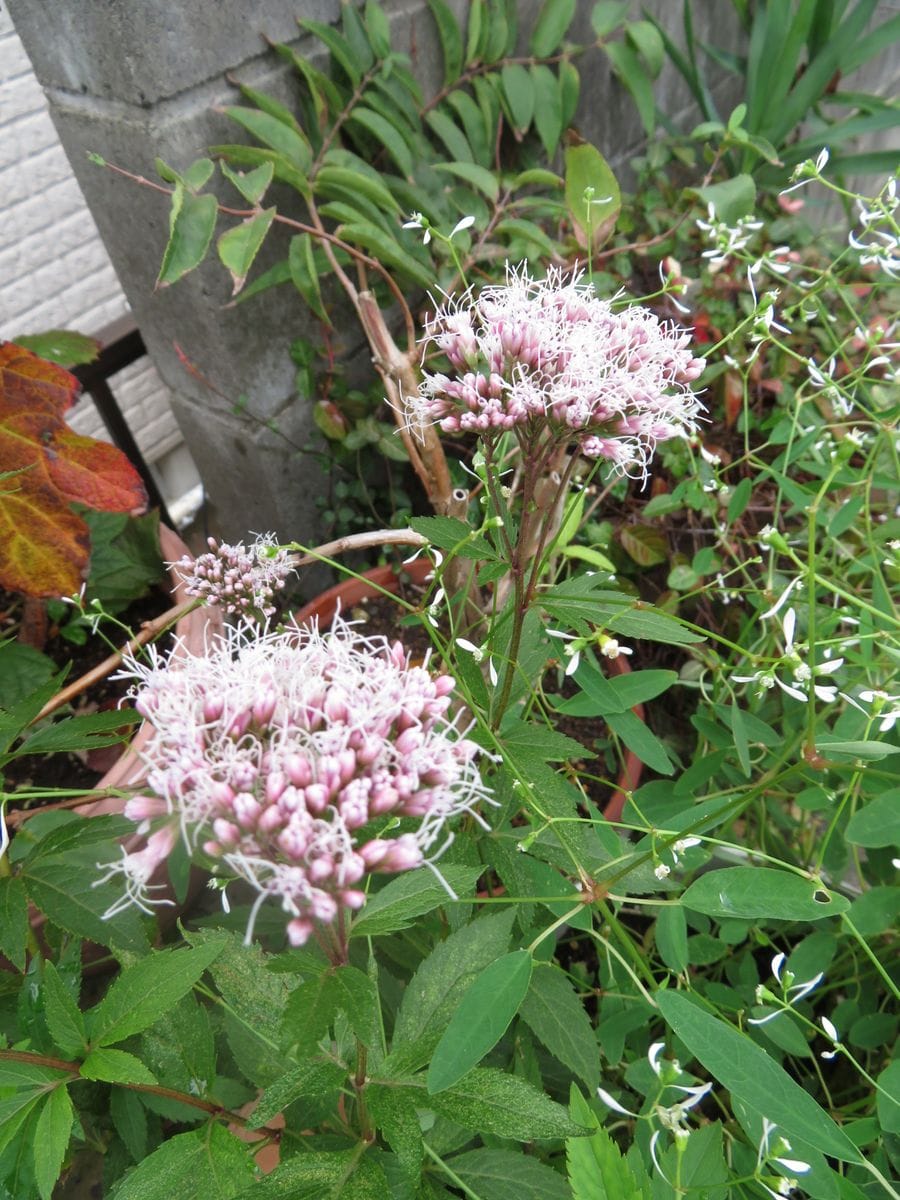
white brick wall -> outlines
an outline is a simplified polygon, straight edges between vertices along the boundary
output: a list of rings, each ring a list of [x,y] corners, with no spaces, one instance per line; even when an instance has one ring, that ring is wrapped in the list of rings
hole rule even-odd
[[[73,328],[90,335],[128,311],[127,303],[48,114],[45,99],[7,13],[0,8],[0,340],[53,328]],[[197,479],[183,468],[184,454],[181,437],[169,407],[166,389],[147,358],[118,374],[111,384],[147,462],[159,464],[164,479],[172,479],[164,461],[176,448],[180,468],[171,487],[185,492]],[[101,437],[107,435],[91,400],[78,404],[70,422],[79,432]]]

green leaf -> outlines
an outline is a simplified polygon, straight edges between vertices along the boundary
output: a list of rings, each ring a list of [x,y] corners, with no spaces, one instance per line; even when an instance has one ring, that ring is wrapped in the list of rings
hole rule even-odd
[[[571,1194],[565,1180],[560,1174],[531,1155],[504,1149],[476,1149],[446,1160],[448,1165],[467,1187],[483,1200],[571,1200]],[[601,1200],[598,1193],[594,1200]]]
[[[305,172],[300,170],[285,156],[267,148],[241,144],[221,144],[210,148],[211,152],[222,158],[227,158],[230,163],[253,168],[257,168],[266,164],[272,164],[275,179],[294,188],[304,197],[308,197],[310,193],[309,181]]]
[[[900,1059],[888,1065],[880,1074],[877,1081],[879,1089],[876,1095],[876,1100],[879,1122],[883,1131],[892,1134],[900,1134]]]
[[[499,181],[494,173],[473,163],[456,161],[452,162],[434,164],[434,169],[454,176],[463,180],[481,192],[491,201],[497,201],[499,194]]]
[[[52,659],[38,650],[17,641],[12,640],[0,644],[0,708],[8,710],[31,693],[36,688],[50,680],[56,671],[56,667]]]
[[[326,45],[334,59],[341,67],[354,87],[361,81],[361,71],[353,50],[348,41],[331,26],[306,18],[298,18],[298,26],[312,33]]]
[[[50,1200],[61,1171],[73,1124],[74,1112],[66,1087],[62,1084],[51,1092],[44,1103],[37,1121],[33,1146],[35,1179],[42,1200]]]
[[[474,157],[472,150],[465,135],[447,113],[436,108],[426,114],[425,119],[429,127],[443,145],[447,152],[453,159],[463,162],[472,162]]]
[[[93,748],[115,744],[124,740],[129,726],[138,723],[141,718],[134,710],[127,709],[93,713],[82,716],[70,717],[43,727],[22,742],[16,754],[42,754]]]
[[[27,943],[29,927],[26,892],[22,880],[17,876],[0,876],[0,950],[20,972],[25,972]]]
[[[525,750],[538,754],[547,762],[586,758],[594,756],[580,742],[551,728],[533,721],[517,720],[507,722],[501,732],[501,747],[504,752],[514,758],[517,750]]]
[[[280,155],[301,173],[306,174],[312,165],[312,150],[305,136],[298,127],[287,124],[281,119],[266,112],[239,106],[231,106],[221,110],[230,118],[240,125],[265,146]]]
[[[402,176],[409,180],[413,174],[413,154],[409,146],[396,127],[379,113],[368,107],[361,105],[353,109],[346,120],[348,124],[361,126],[374,137],[379,147],[383,147],[395,162]]]
[[[662,38],[655,26],[648,20],[628,22],[625,32],[626,38],[638,53],[651,77],[655,80],[661,71],[664,59],[665,51]]]
[[[656,994],[657,1003],[664,1019],[693,1055],[725,1088],[760,1116],[774,1123],[783,1135],[807,1142],[816,1149],[843,1162],[861,1164],[864,1158],[847,1135],[816,1102],[810,1094],[787,1074],[769,1054],[731,1026],[705,1012],[680,993],[661,991]]]
[[[401,212],[399,203],[377,174],[369,174],[365,171],[342,166],[325,165],[321,168],[316,177],[315,184],[315,192],[327,195],[337,188],[339,194],[356,193],[368,199],[379,208],[389,213]]]
[[[350,965],[344,965],[332,973],[325,975],[334,998],[335,1007],[344,1012],[354,1033],[363,1045],[370,1047],[374,1044],[380,1027],[379,1016],[379,998],[374,981],[362,971]]]
[[[108,611],[117,612],[127,607],[135,600],[147,594],[153,585],[166,582],[159,541],[159,513],[155,510],[138,517],[81,509],[80,514],[88,525],[91,533],[91,566],[86,598],[88,603],[97,598]]]
[[[533,64],[530,69],[534,96],[534,123],[548,159],[552,159],[555,155],[563,129],[563,113],[560,83],[550,68],[543,64]]]
[[[220,165],[223,174],[235,187],[247,202],[253,206],[258,205],[272,181],[274,173],[274,163],[267,162],[248,172],[239,172],[233,171],[224,160]]]
[[[94,1046],[109,1046],[149,1027],[190,991],[213,961],[220,955],[226,943],[222,940],[191,948],[155,952],[124,970],[113,983],[104,999],[89,1014],[89,1037]]]
[[[704,635],[692,631],[686,628],[675,619],[662,612],[646,607],[635,607],[629,611],[618,613],[605,622],[605,627],[611,631],[626,637],[643,638],[654,641],[678,645],[687,645],[705,640]]]
[[[739,174],[721,182],[692,190],[707,204],[712,204],[717,218],[727,225],[734,226],[740,218],[751,214],[754,209],[756,197],[756,186],[751,176],[744,174]]]
[[[250,269],[268,233],[277,210],[273,207],[249,218],[223,233],[218,239],[217,248],[220,260],[231,275],[233,283],[232,295],[236,295],[243,287]]]
[[[365,23],[373,50],[379,59],[384,59],[390,54],[391,46],[390,24],[384,11],[375,0],[366,0],[364,15]]]
[[[604,716],[608,714],[625,712],[639,704],[655,698],[665,692],[676,682],[678,677],[676,672],[657,669],[631,672],[627,674],[607,677],[600,672],[592,660],[587,660],[577,670],[574,677],[577,683],[583,690],[582,694],[565,701],[558,706],[558,711],[575,716]]]
[[[351,937],[377,936],[407,928],[418,917],[450,901],[447,890],[427,867],[415,871],[406,873],[391,881],[371,898],[351,926]],[[478,867],[447,866],[442,869],[442,876],[457,895],[471,894],[480,872]]]
[[[742,772],[746,778],[750,778],[750,767],[749,742],[744,715],[738,703],[734,702],[730,707],[729,714],[729,720],[735,745],[735,749]]]
[[[100,353],[101,343],[97,340],[72,330],[52,329],[37,334],[16,336],[12,339],[17,345],[30,350],[38,356],[68,369],[74,366],[94,362]]]
[[[572,22],[576,8],[576,0],[545,0],[530,39],[530,53],[537,58],[548,58],[556,52]]]
[[[427,1074],[427,1090],[432,1095],[454,1085],[493,1048],[507,1030],[527,992],[532,971],[532,957],[526,950],[519,950],[505,955],[485,968],[474,980],[464,994],[434,1052]]]
[[[158,1080],[139,1058],[129,1052],[108,1048],[96,1048],[88,1054],[81,1066],[81,1074],[82,1078],[117,1084],[157,1084]]]
[[[688,947],[686,919],[683,909],[676,904],[660,909],[655,928],[656,945],[663,963],[671,970],[681,974],[688,970]]]
[[[370,1113],[376,1125],[396,1155],[406,1175],[415,1181],[420,1178],[424,1154],[423,1135],[416,1107],[408,1094],[399,1092],[395,1087],[373,1084],[367,1088],[366,1095]]]
[[[214,1123],[205,1128],[171,1137],[124,1177],[115,1194],[116,1200],[211,1200],[230,1200],[253,1185],[255,1176],[249,1149],[221,1125]]]
[[[248,1119],[253,1129],[264,1125],[298,1099],[334,1096],[336,1102],[340,1087],[346,1083],[348,1074],[346,1069],[334,1062],[320,1061],[307,1061],[293,1068],[266,1089]]]
[[[303,982],[291,992],[284,1011],[283,1029],[290,1042],[306,1052],[314,1049],[332,1023],[337,1010],[337,995],[331,984],[331,972],[324,972]]]
[[[591,17],[591,24],[594,32],[598,38],[603,38],[617,29],[623,22],[627,16],[630,7],[629,0],[599,0],[593,7]]]
[[[312,1150],[295,1155],[283,1163],[253,1187],[239,1195],[238,1200],[387,1200],[392,1194],[383,1170],[372,1157],[360,1157],[360,1148],[329,1153]]]
[[[394,1054],[403,1054],[404,1048],[423,1041],[421,1057],[414,1062],[416,1066],[428,1061],[432,1049],[456,1008],[462,996],[476,976],[507,950],[514,913],[510,911],[482,917],[454,932],[438,945],[420,965],[404,991],[394,1028]]]
[[[215,228],[218,210],[216,198],[211,195],[195,195],[189,192],[180,183],[175,186],[172,198],[169,239],[164,253],[156,288],[166,287],[177,281],[200,264],[206,256]]]
[[[572,1200],[644,1200],[648,1193],[635,1177],[630,1167],[607,1132],[599,1126],[596,1116],[573,1084],[570,1093],[570,1114],[573,1119],[594,1130],[590,1137],[566,1140],[567,1168]]]
[[[311,236],[305,233],[293,237],[290,242],[288,264],[291,281],[315,315],[326,324],[330,326],[331,322],[323,303],[319,283],[319,275],[316,267]]]
[[[766,867],[743,867],[737,866],[709,872],[701,876],[690,885],[680,898],[684,907],[720,919],[732,918],[813,921],[836,915],[849,910],[850,902],[844,897],[829,891],[821,884],[790,872]]]
[[[632,96],[645,132],[649,137],[654,133],[656,125],[656,110],[651,79],[638,55],[630,45],[623,41],[614,41],[604,43],[604,49],[609,58],[616,76]]]
[[[571,982],[562,970],[554,965],[538,964],[533,972],[528,993],[521,1008],[521,1017],[540,1041],[553,1056],[582,1080],[592,1092],[599,1084],[600,1058],[596,1039],[591,1021]]]
[[[110,1095],[110,1114],[116,1131],[135,1162],[139,1163],[146,1157],[148,1134],[147,1110],[140,1100],[136,1092],[126,1088],[112,1088]]]
[[[431,271],[409,253],[405,251],[397,241],[370,222],[345,223],[338,227],[338,235],[346,241],[359,246],[386,265],[397,269],[421,286],[426,287],[434,283]]]
[[[509,64],[502,68],[501,75],[503,90],[511,115],[514,128],[520,132],[526,131],[530,125],[535,111],[535,91],[532,77],[527,69],[520,64]],[[553,8],[562,7],[558,0],[554,0]]]
[[[134,824],[121,815],[108,815],[92,817],[88,819],[70,814],[56,814],[57,821],[63,818],[59,824],[48,829],[28,852],[26,862],[29,869],[41,859],[70,857],[80,851],[96,855],[99,851],[98,846],[103,843],[110,843],[134,831]],[[29,831],[34,828],[34,819],[29,824]]]
[[[829,756],[836,755],[869,761],[874,761],[899,753],[900,749],[896,744],[865,740],[851,741],[834,738],[827,734],[823,734],[818,737],[818,746],[822,753]]]
[[[535,1139],[577,1137],[585,1131],[570,1119],[565,1109],[524,1080],[493,1068],[475,1068],[453,1087],[428,1098],[427,1105],[465,1128],[522,1141],[531,1141]]]
[[[52,962],[48,960],[43,965],[42,995],[48,1028],[55,1045],[65,1058],[78,1058],[84,1053],[87,1041],[84,1017],[78,1006],[77,999],[63,981]]]
[[[105,919],[103,914],[121,898],[120,890],[108,883],[97,886],[98,876],[94,863],[77,861],[76,855],[68,858],[41,858],[27,861],[21,875],[30,899],[55,925],[74,935],[117,950],[138,954],[147,952],[147,940],[136,909],[130,908]]]
[[[445,87],[451,85],[458,77],[461,71],[463,62],[463,38],[455,16],[445,0],[428,0],[429,7],[436,23],[444,60],[444,74],[443,83]]]
[[[744,513],[751,499],[753,490],[753,480],[748,477],[741,480],[734,489],[728,503],[727,521],[730,526]]]
[[[492,546],[459,518],[436,516],[434,517],[413,517],[410,522],[411,527],[438,548],[460,556],[479,560],[496,558],[496,554]]]
[[[630,712],[612,713],[605,716],[608,726],[642,762],[664,775],[672,775],[675,769],[665,746],[637,715]]]

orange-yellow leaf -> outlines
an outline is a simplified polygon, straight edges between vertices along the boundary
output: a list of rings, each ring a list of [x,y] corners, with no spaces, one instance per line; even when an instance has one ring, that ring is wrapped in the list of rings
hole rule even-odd
[[[146,506],[146,496],[138,474],[121,452],[108,444],[72,433],[63,417],[78,396],[79,384],[69,372],[12,343],[0,343],[0,587],[39,597],[71,594],[79,589],[89,565],[89,535],[86,525],[70,507],[72,501],[108,511],[134,511]]]

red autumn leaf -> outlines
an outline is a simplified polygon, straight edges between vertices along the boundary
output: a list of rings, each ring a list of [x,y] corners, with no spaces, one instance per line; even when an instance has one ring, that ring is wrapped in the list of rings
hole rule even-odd
[[[104,442],[76,435],[67,425],[63,416],[73,405],[80,389],[77,381],[69,372],[12,343],[0,343],[0,586],[38,598],[76,593],[87,573],[90,554],[88,526],[69,506],[73,500],[95,509],[126,513],[146,507],[146,495],[139,476],[122,452]]]

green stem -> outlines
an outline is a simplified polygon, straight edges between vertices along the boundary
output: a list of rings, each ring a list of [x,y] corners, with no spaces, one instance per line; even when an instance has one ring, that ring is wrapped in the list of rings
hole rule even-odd
[[[466,1185],[460,1178],[427,1143],[423,1143],[423,1147],[426,1155],[444,1172],[457,1188],[459,1188],[469,1200],[482,1200],[481,1196]]]

